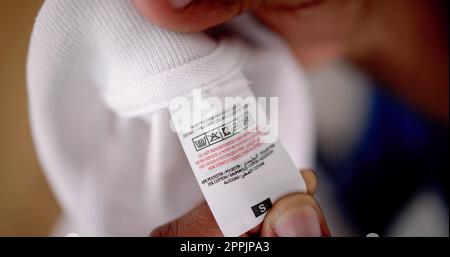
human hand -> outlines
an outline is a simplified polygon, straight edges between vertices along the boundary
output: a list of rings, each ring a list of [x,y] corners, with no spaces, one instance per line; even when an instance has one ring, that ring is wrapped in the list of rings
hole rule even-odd
[[[244,12],[250,12],[264,24],[280,35],[290,46],[294,55],[300,60],[304,68],[313,69],[338,58],[344,58],[352,61],[399,96],[414,105],[420,110],[448,124],[448,14],[444,11],[445,1],[395,0],[267,0],[132,0],[140,13],[156,24],[167,29],[182,32],[198,32],[225,22]]]
[[[304,65],[315,65],[324,61],[334,58],[343,51],[349,37],[364,13],[365,1],[342,0],[338,1],[314,0],[222,0],[150,0],[134,0],[136,7],[147,19],[164,28],[181,32],[199,32],[227,21],[244,12],[251,12],[265,24],[285,38]]]
[[[312,170],[302,170],[301,173],[305,181],[307,188],[307,193],[296,193],[288,195],[278,200],[268,212],[262,224],[241,236],[289,237],[312,236],[331,236],[321,210],[313,196],[317,186],[316,176]],[[223,236],[207,204],[202,202],[202,204],[183,216],[156,229],[151,234],[151,236],[158,237],[177,237],[200,236]]]

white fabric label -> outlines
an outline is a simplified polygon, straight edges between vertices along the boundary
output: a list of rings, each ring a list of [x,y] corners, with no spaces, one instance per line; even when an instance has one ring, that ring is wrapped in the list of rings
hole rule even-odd
[[[236,91],[226,93],[227,97],[240,97],[242,101],[236,101],[231,105],[223,104],[224,108],[214,108],[221,103],[226,102],[224,94],[211,94],[216,98],[206,97],[201,97],[201,115],[190,125],[182,129],[181,119],[186,119],[189,115],[180,111],[184,108],[189,108],[180,104],[171,104],[169,109],[172,117],[172,125],[176,129],[183,148],[207,202],[224,236],[240,236],[262,222],[267,212],[280,197],[295,192],[306,192],[306,186],[303,179],[280,142],[276,139],[268,143],[261,139],[268,133],[260,130],[260,117],[266,115],[260,106],[256,107],[257,111],[252,111],[248,104],[241,98],[255,99],[247,84],[241,77],[231,83],[240,85]],[[194,96],[189,98],[190,110],[195,109],[199,104],[199,97]]]

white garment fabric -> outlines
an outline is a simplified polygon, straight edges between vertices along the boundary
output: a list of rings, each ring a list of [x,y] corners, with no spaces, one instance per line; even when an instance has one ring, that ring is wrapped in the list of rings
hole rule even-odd
[[[215,41],[204,33],[188,34],[170,32],[153,25],[138,14],[128,0],[47,0],[42,7],[36,21],[30,45],[27,72],[30,116],[34,141],[42,167],[70,225],[69,231],[84,236],[146,236],[153,229],[184,214],[202,202],[203,197],[175,133],[170,130],[170,119],[166,104],[171,98],[188,93],[194,88],[227,90],[226,79],[236,74],[243,74],[249,81],[256,96],[279,96],[279,137],[298,168],[313,165],[314,141],[312,115],[306,82],[296,62],[284,44],[247,17],[236,21],[240,26],[229,25],[237,34],[244,33],[248,39],[245,44],[230,40]]]

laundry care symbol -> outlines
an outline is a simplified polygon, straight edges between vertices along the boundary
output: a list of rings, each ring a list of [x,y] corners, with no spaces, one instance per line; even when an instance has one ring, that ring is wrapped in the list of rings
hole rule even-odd
[[[229,127],[231,126],[226,125],[222,127],[221,126],[220,131],[221,133],[223,138],[226,138],[232,135],[233,134],[232,130],[233,129]]]
[[[208,146],[209,144],[207,140],[207,138],[205,134],[202,134],[202,135],[195,138],[193,140],[194,145],[197,151],[202,149]]]
[[[220,133],[219,129],[215,129],[206,133],[207,138],[210,144],[212,144],[218,141],[222,140],[222,137]]]
[[[227,139],[239,133],[243,128],[239,121],[236,119],[231,121],[226,124],[222,124],[218,127],[200,135],[192,139],[194,146],[196,151],[199,151],[214,144]],[[246,118],[245,124],[249,119],[251,123],[252,121],[251,119]]]

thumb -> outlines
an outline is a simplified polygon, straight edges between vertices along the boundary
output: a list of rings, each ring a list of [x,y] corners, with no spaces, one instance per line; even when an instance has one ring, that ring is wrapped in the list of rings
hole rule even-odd
[[[293,237],[309,237],[330,236],[330,232],[326,223],[320,207],[312,196],[317,186],[317,181],[314,172],[310,170],[302,170],[301,173],[307,185],[308,193],[295,193],[284,197],[277,201],[267,215],[261,227],[261,236]]]
[[[261,235],[264,236],[293,237],[311,237],[330,236],[330,234],[321,211],[315,200],[310,195],[297,193],[290,195],[278,201],[269,212],[265,219],[261,229]]]

